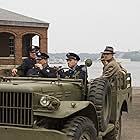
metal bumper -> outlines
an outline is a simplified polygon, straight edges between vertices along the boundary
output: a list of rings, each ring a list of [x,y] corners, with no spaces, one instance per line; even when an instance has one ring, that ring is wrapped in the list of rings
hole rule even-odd
[[[42,128],[37,129],[27,128],[10,127],[6,127],[0,126],[0,139],[3,140],[59,140],[57,139],[62,140],[67,140],[66,135],[63,133],[59,131],[54,130],[50,130]]]

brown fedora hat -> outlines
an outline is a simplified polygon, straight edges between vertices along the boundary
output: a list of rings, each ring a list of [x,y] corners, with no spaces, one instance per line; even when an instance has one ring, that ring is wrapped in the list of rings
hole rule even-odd
[[[113,47],[109,46],[106,46],[105,50],[103,50],[105,51],[101,53],[108,53],[115,54]]]

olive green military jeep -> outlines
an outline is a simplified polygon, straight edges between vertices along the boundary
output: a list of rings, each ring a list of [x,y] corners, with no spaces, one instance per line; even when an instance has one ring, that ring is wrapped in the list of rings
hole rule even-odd
[[[58,76],[58,78],[50,78],[28,77],[1,77],[0,80],[0,139],[5,140],[48,140],[95,140],[99,139],[108,140],[120,140],[121,132],[121,116],[123,111],[128,112],[129,104],[132,100],[131,78],[130,74],[123,75],[122,73],[118,73],[109,81],[103,78],[98,78],[88,81],[83,82],[81,79],[63,79]],[[85,69],[91,65],[90,59],[86,61]]]

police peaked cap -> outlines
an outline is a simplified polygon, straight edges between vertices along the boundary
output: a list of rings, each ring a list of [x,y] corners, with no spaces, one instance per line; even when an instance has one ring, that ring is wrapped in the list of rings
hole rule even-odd
[[[36,49],[36,51],[40,50],[40,47],[38,46],[34,46],[33,44],[32,49]]]
[[[49,57],[49,55],[45,53],[39,53],[41,52],[37,53],[37,59],[48,59]]]
[[[40,50],[39,46],[32,46],[30,47],[29,48],[29,52],[38,52],[36,51]]]
[[[36,49],[35,48],[31,48],[30,46],[29,51],[29,52],[33,52],[36,53]]]
[[[77,54],[73,53],[67,53],[66,56],[67,57],[66,60],[70,59],[74,59],[78,61],[80,60],[80,58]]]

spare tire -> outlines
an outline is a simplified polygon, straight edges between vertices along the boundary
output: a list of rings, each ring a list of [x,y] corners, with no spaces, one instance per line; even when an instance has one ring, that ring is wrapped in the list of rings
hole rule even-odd
[[[108,80],[104,78],[97,78],[95,79],[91,82],[89,91],[87,99],[88,100],[94,103],[94,104],[96,108],[98,120],[99,128],[100,131],[105,131],[109,122],[110,117],[111,113],[111,88],[110,84]]]

